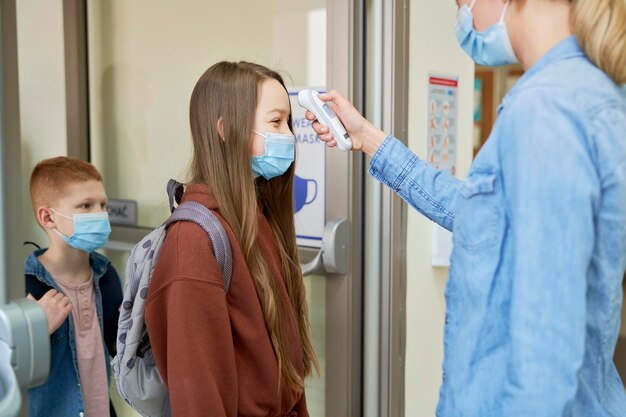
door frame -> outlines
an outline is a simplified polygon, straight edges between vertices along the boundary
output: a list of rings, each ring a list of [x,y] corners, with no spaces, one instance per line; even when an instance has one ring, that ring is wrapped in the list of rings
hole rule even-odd
[[[383,227],[382,268],[381,367],[381,378],[384,382],[381,387],[381,416],[394,417],[403,417],[405,413],[405,374],[406,320],[406,280],[407,204],[391,189],[384,187],[382,193],[382,221]],[[382,115],[383,129],[391,133],[406,145],[408,141],[409,69],[409,0],[384,1],[383,18],[383,111]]]
[[[364,417],[400,417],[404,415],[405,400],[406,292],[406,247],[407,205],[390,189],[364,172],[366,179],[366,196],[365,205],[367,224],[365,251],[367,261],[364,270],[366,309],[364,315],[364,400],[368,407],[364,410]],[[409,0],[369,0],[367,4],[366,82],[366,117],[376,125],[406,144],[408,130],[409,52]]]
[[[361,152],[345,153],[330,149],[327,153],[327,178],[346,178],[346,181],[327,181],[327,194],[333,202],[327,205],[326,218],[345,218],[349,220],[350,228],[348,243],[348,274],[343,276],[327,277],[326,288],[326,370],[333,370],[333,378],[326,378],[326,416],[361,416],[363,384],[362,374],[363,340],[363,290],[362,279],[363,275],[364,233],[364,158]],[[364,104],[364,0],[340,0],[327,2],[327,85],[345,95],[362,111]],[[339,198],[339,196],[348,196],[351,198]]]
[[[363,195],[364,157],[359,153],[346,153],[332,150],[327,152],[326,178],[345,178],[345,181],[328,181],[327,193],[333,204],[327,204],[326,219],[348,219],[350,225],[348,241],[348,273],[344,275],[326,275],[326,346],[325,415],[329,417],[339,416],[358,417],[362,415],[362,329],[363,222]],[[69,0],[64,2],[64,21],[66,76],[66,94],[68,133],[68,155],[90,160],[89,87],[87,0]],[[364,83],[364,0],[337,0],[327,2],[327,85],[346,95],[359,109],[363,109]],[[111,240],[120,249],[127,248],[145,236],[151,229],[140,227],[112,226]],[[350,198],[337,198],[332,196],[350,196]]]
[[[22,229],[23,222],[22,197],[24,190],[22,186],[20,117],[18,73],[16,6],[16,0],[0,0],[0,89],[1,93],[0,102],[0,304],[4,304],[10,299],[24,298],[24,292],[23,268],[22,247],[23,238]]]

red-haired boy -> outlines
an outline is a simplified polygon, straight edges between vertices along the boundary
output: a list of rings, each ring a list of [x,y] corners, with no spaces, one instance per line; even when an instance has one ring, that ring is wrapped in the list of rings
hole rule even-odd
[[[30,254],[25,263],[26,292],[46,310],[51,338],[51,363],[49,379],[44,385],[28,390],[29,416],[111,416],[115,414],[110,404],[109,393],[109,371],[110,355],[115,355],[115,342],[122,292],[119,276],[107,258],[95,252],[107,242],[111,229],[106,208],[107,198],[101,176],[93,165],[75,158],[59,157],[41,161],[34,169],[30,183],[30,195],[36,220],[46,233],[49,241],[48,248],[37,250]]]

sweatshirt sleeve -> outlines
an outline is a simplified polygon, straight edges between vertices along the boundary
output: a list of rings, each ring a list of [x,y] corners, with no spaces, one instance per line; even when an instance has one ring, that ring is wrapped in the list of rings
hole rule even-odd
[[[306,396],[306,392],[303,392],[301,397],[300,399],[295,406],[293,410],[295,412],[296,412],[298,417],[309,417],[309,415],[307,407]]]
[[[208,236],[202,229],[194,224],[182,222],[171,227],[158,259],[149,290],[145,313],[146,322],[154,356],[159,370],[168,388],[173,416],[194,416],[221,417],[237,415],[237,382],[234,349],[222,276],[213,254]]]

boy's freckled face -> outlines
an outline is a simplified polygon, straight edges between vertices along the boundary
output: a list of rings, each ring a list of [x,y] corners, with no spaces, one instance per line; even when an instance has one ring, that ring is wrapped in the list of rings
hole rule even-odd
[[[71,218],[74,214],[89,213],[96,213],[105,212],[108,199],[102,182],[93,180],[91,181],[79,182],[67,185],[63,196],[59,198],[55,206],[50,207],[58,212]],[[73,220],[53,213],[52,215],[59,231],[67,236],[73,235]]]

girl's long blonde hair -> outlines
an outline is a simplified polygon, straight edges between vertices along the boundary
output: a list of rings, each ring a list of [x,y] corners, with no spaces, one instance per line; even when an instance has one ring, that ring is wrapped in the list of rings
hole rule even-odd
[[[294,163],[284,175],[268,180],[260,177],[255,180],[251,168],[251,144],[258,98],[261,83],[268,79],[275,79],[285,87],[282,77],[277,73],[263,66],[246,62],[220,62],[209,68],[198,81],[192,93],[190,105],[190,120],[193,143],[193,156],[190,175],[192,183],[206,184],[217,201],[221,215],[232,229],[237,239],[252,277],[278,364],[280,385],[281,374],[292,389],[303,391],[304,381],[298,370],[302,367],[305,377],[310,375],[314,368],[319,374],[319,366],[312,343],[307,302],[295,238],[295,230],[293,214],[293,197]],[[257,223],[259,208],[263,212],[270,224],[278,246],[282,270],[289,298],[290,304],[282,303],[276,278],[272,275],[257,243],[258,228]],[[288,309],[292,309],[296,316],[303,353],[303,364],[294,364],[290,358],[285,332],[281,321]],[[223,139],[218,132],[218,122],[221,118]],[[288,122],[291,128],[291,115]]]
[[[618,84],[626,84],[626,0],[570,0],[572,5],[571,14],[573,29],[579,43],[592,62],[612,78]]]

